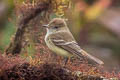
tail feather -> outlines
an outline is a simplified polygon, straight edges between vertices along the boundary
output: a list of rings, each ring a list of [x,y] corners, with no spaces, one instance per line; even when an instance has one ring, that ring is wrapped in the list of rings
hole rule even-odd
[[[80,53],[88,59],[93,61],[94,62],[95,62],[100,65],[104,64],[104,62],[97,58],[89,54],[85,51],[82,49],[81,48]]]

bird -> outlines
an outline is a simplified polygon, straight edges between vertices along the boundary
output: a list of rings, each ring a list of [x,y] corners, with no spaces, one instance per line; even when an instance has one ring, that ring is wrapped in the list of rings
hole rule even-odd
[[[105,63],[104,62],[97,58],[89,54],[79,46],[75,39],[70,31],[68,27],[65,19],[61,18],[53,18],[52,20],[48,22],[48,24],[42,26],[46,28],[46,32],[45,39],[44,39],[46,44],[51,51],[52,51],[58,55],[63,56],[68,58],[71,57],[75,56],[79,58],[79,59],[83,59],[88,61],[89,63],[89,61],[95,64],[101,65]]]

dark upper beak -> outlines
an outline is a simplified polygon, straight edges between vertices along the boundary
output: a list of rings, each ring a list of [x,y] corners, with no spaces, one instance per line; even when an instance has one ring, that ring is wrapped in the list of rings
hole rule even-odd
[[[46,25],[43,25],[43,27],[48,28],[50,26]]]

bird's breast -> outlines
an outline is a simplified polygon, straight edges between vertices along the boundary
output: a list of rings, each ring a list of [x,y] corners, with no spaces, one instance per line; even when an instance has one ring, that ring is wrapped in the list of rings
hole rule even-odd
[[[47,44],[48,48],[57,54],[63,56],[71,57],[72,56],[71,53],[70,53],[67,51],[61,48],[60,47],[55,45],[52,41],[49,35],[46,35],[45,38],[46,46]]]

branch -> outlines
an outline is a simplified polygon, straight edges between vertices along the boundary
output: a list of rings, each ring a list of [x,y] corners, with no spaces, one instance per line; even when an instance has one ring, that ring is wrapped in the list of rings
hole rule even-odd
[[[9,47],[6,49],[5,54],[8,54],[6,55],[10,54],[14,54],[12,55],[19,54],[21,52],[22,44],[22,42],[23,36],[25,32],[25,28],[28,27],[27,24],[38,15],[42,13],[43,11],[47,11],[48,10],[51,3],[51,0],[49,0],[45,2],[42,2],[37,5],[33,8],[29,9],[29,11],[27,11],[27,15],[26,13],[21,20],[20,20],[18,24],[18,28],[16,32],[14,40],[10,43]]]

